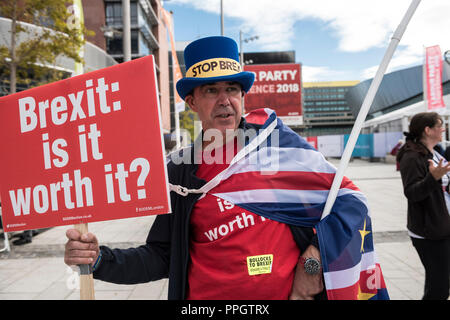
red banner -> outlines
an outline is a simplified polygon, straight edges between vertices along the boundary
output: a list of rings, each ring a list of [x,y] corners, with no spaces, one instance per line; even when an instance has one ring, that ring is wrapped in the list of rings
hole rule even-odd
[[[291,119],[295,120],[295,124],[302,124],[302,118],[301,81],[301,73],[300,64],[275,64],[271,65],[245,65],[243,70],[255,73],[255,81],[251,89],[245,97],[245,111],[248,112],[259,108],[268,107],[272,109],[284,120]]]
[[[2,154],[0,161],[0,189],[4,231],[14,231],[126,218],[171,212],[160,120],[160,113],[153,56],[146,57],[0,98],[0,143]]]
[[[306,139],[310,145],[314,147],[317,151],[318,149],[318,137],[316,136],[309,136],[311,137],[306,137]]]
[[[441,52],[440,47],[438,45],[434,46],[425,48],[426,54],[425,53],[426,58],[425,65],[424,90],[428,106],[428,110],[432,110],[446,107],[443,100],[442,87],[442,75],[443,65]]]

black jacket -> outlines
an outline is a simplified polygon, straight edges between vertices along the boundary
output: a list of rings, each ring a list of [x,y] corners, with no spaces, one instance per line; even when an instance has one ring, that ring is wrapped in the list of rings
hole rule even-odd
[[[175,300],[185,299],[188,279],[189,247],[189,229],[190,215],[194,205],[201,194],[190,194],[185,197],[179,195],[174,192],[170,193],[173,214],[158,215],[153,223],[145,244],[137,248],[123,249],[112,249],[101,245],[102,259],[94,274],[94,278],[109,282],[120,284],[135,284],[158,280],[169,277],[168,300]],[[170,161],[167,166],[170,184],[183,186],[189,189],[199,189],[207,182],[195,176],[198,165],[194,164],[193,152],[190,156],[190,164],[174,164],[178,161]],[[311,228],[290,226],[294,238],[301,251],[305,250],[308,245],[313,243],[318,249],[317,238]],[[258,129],[258,126],[246,123],[244,119],[239,126],[245,129]],[[183,152],[178,155],[182,158]]]
[[[400,150],[397,158],[400,163],[400,171],[404,189],[404,193],[408,201],[407,229],[412,232],[427,239],[436,240],[450,238],[450,217],[447,209],[442,187],[442,180],[437,181],[430,173],[428,160],[433,158],[432,153],[422,145],[416,144],[409,142]]]

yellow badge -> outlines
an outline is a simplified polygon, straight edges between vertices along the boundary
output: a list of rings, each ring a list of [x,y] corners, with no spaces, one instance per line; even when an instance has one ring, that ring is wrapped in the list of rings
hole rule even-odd
[[[272,269],[273,259],[273,255],[271,254],[267,254],[265,255],[251,256],[247,257],[247,263],[248,271],[249,275],[255,275],[271,273]]]

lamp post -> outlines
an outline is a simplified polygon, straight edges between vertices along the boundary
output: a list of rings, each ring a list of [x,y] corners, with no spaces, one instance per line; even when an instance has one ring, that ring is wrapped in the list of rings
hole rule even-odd
[[[243,33],[241,29],[239,32],[239,40],[240,58],[241,69],[243,72],[244,68],[244,63],[243,46],[243,42],[247,43],[248,42],[259,39],[259,36],[256,35],[248,38],[243,39]],[[242,106],[243,112],[245,115],[245,101],[243,97],[242,99]]]
[[[223,0],[220,0],[220,12],[221,28],[221,36],[224,36],[224,21],[223,4]]]

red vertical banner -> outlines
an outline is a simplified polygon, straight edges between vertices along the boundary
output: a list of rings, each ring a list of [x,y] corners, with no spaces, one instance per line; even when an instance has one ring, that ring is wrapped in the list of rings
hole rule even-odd
[[[424,92],[428,110],[432,110],[446,107],[443,100],[442,89],[442,73],[443,67],[442,56],[441,51],[439,45],[434,46],[425,48],[425,64],[424,69],[425,73],[424,80]]]
[[[299,125],[303,123],[301,89],[301,71],[300,64],[277,64],[267,65],[245,65],[243,70],[255,73],[255,81],[252,87],[245,96],[245,111],[248,112],[257,109],[267,107],[273,109],[282,120],[287,124]]]

